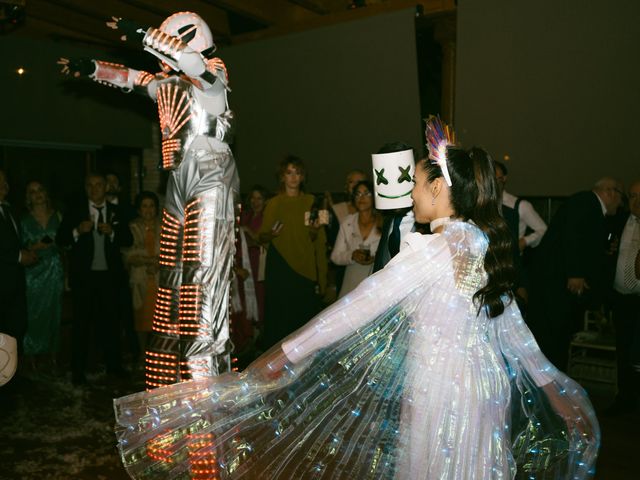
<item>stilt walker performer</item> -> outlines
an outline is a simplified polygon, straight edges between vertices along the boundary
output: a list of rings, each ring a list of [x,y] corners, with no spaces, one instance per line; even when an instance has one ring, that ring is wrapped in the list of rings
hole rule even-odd
[[[122,39],[141,43],[144,49],[159,59],[162,72],[153,74],[98,60],[61,58],[62,72],[76,77],[84,75],[100,83],[149,95],[157,104],[162,138],[162,169],[171,171],[162,221],[160,257],[160,277],[153,324],[153,334],[146,350],[146,388],[153,388],[187,380],[215,376],[230,369],[229,314],[229,285],[234,252],[234,205],[240,187],[235,164],[229,145],[232,133],[233,115],[227,104],[227,69],[220,59],[213,57],[215,46],[210,29],[200,16],[190,12],[180,12],[170,16],[157,28],[142,28],[129,21],[115,18],[106,25],[123,33]]]

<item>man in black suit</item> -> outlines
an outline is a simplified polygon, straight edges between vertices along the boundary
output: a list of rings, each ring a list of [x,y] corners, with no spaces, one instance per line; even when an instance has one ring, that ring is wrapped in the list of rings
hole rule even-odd
[[[632,183],[628,192],[629,212],[615,217],[614,237],[618,240],[618,249],[615,258],[615,271],[612,296],[613,318],[616,338],[617,376],[617,395],[615,401],[604,413],[612,415],[628,413],[638,410],[640,397],[640,372],[637,367],[640,362],[640,305],[640,276],[636,270],[640,256],[640,180]]]
[[[58,231],[56,242],[62,247],[69,249],[69,273],[74,309],[72,337],[72,380],[74,384],[86,383],[85,372],[89,347],[92,341],[91,331],[94,325],[101,342],[104,346],[107,374],[122,375],[124,371],[121,364],[120,341],[120,324],[118,316],[118,284],[124,276],[120,248],[132,245],[132,235],[117,206],[106,201],[106,180],[103,175],[92,173],[86,177],[85,187],[88,198],[87,202],[67,212]]]
[[[574,194],[559,208],[539,246],[532,267],[527,321],[547,358],[559,369],[566,370],[568,361],[568,353],[571,336],[579,327],[575,324],[582,320],[585,308],[599,304],[610,281],[606,267],[607,233],[604,215],[613,215],[621,203],[622,193],[620,184],[612,178],[603,178],[597,182],[592,190]]]
[[[140,352],[138,337],[134,324],[133,306],[128,272],[124,268],[122,271],[123,277],[118,283],[118,314],[126,341],[126,353],[131,354],[131,359],[135,364],[139,360],[141,353],[143,357],[145,352]],[[133,220],[137,217],[137,213],[131,204],[124,197],[119,175],[114,171],[109,171],[105,173],[106,185],[106,201],[117,206],[120,211],[120,221],[128,225]]]
[[[27,328],[26,303],[26,291],[24,267],[37,262],[37,255],[33,251],[22,249],[21,245],[19,224],[10,206],[6,201],[9,191],[9,186],[6,174],[0,169],[0,333],[4,333],[15,338],[18,346],[18,351],[22,352],[22,341]]]

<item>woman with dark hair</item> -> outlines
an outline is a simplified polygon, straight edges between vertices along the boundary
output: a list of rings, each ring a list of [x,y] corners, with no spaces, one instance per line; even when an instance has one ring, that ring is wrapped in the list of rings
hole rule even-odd
[[[264,209],[268,195],[265,188],[259,185],[253,185],[248,194],[240,216],[240,226],[236,235],[234,274],[231,291],[232,308],[230,318],[230,332],[233,345],[233,352],[238,358],[245,357],[251,352],[256,334],[262,331],[262,324],[264,316],[264,279],[260,275],[260,254],[266,252],[265,247],[259,243],[259,231],[262,224]],[[247,364],[239,361],[239,367]],[[251,361],[256,357],[252,356]]]
[[[159,201],[157,195],[148,191],[144,191],[137,195],[134,205],[138,215],[129,225],[133,238],[133,244],[125,253],[125,263],[129,271],[129,282],[131,287],[135,329],[137,333],[141,353],[145,351],[149,335],[152,330],[155,300],[158,284],[158,262],[160,246],[160,236]]]
[[[121,452],[129,471],[143,471],[144,444],[132,445],[131,440],[151,437],[157,429],[172,426],[162,439],[171,439],[177,451],[188,450],[178,433],[216,438],[207,450],[227,478],[307,478],[340,479],[364,478],[420,480],[444,479],[475,480],[529,478],[585,479],[592,476],[600,438],[598,424],[585,391],[544,358],[511,297],[512,266],[509,231],[501,218],[492,161],[484,151],[476,148],[466,151],[441,145],[437,152],[417,165],[412,196],[416,221],[430,223],[433,235],[409,234],[399,253],[381,270],[249,366],[243,374],[214,378],[207,383],[168,387],[159,393],[121,399],[116,404],[121,432]],[[167,414],[169,399],[183,406]],[[167,464],[166,471],[176,472],[175,464]]]
[[[335,244],[331,254],[331,259],[334,264],[346,266],[344,277],[339,293],[338,298],[342,297],[351,291],[365,278],[372,273],[375,256],[381,236],[381,216],[377,214],[373,204],[373,185],[368,181],[364,180],[358,182],[354,187],[351,194],[351,202],[356,212],[347,215],[341,224]]]
[[[279,163],[277,174],[280,184],[279,193],[268,201],[264,211],[263,221],[259,234],[260,243],[268,246],[265,270],[265,315],[263,335],[261,346],[267,348],[272,346],[304,324],[321,309],[321,298],[318,294],[325,293],[327,265],[326,254],[326,237],[323,227],[305,220],[315,203],[315,196],[305,193],[304,184],[306,173],[302,160],[294,156],[288,156]]]
[[[262,226],[264,210],[266,203],[270,196],[266,188],[260,185],[254,185],[250,190],[247,197],[246,205],[242,212],[240,219],[240,224],[241,228],[246,235],[251,270],[251,274],[253,278],[258,311],[258,317],[256,320],[259,330],[262,330],[262,324],[264,320],[264,271],[260,277],[260,257],[265,253],[265,247],[260,244],[259,239],[259,233]]]

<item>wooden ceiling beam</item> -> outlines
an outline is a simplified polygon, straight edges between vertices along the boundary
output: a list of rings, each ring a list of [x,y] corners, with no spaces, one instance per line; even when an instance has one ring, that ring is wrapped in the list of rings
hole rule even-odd
[[[323,2],[315,0],[287,0],[289,3],[294,4],[311,11],[319,15],[325,15],[331,12],[329,9],[327,9]],[[339,1],[345,1],[341,0]]]
[[[236,13],[243,16],[249,17],[261,23],[268,25],[277,25],[293,23],[313,18],[318,17],[318,14],[300,6],[284,0],[207,0],[207,2]]]
[[[363,8],[351,9],[327,15],[317,15],[309,19],[295,23],[275,25],[267,29],[231,37],[234,44],[260,40],[266,38],[323,27],[339,23],[361,19],[408,8],[417,8],[418,5],[422,6],[422,16],[431,16],[449,15],[456,12],[455,0],[389,0],[384,2],[371,5]]]
[[[196,0],[181,0],[177,2],[174,0],[124,0],[124,3],[144,9],[158,15],[163,18],[159,23],[152,25],[157,27],[163,20],[172,14],[181,11],[190,11],[196,13],[202,17],[208,25],[215,37],[223,37],[227,40],[231,35],[227,13],[224,9],[219,8],[207,2]]]
[[[107,27],[104,21],[97,20],[93,17],[57,6],[50,2],[42,0],[30,0],[26,11],[28,23],[31,18],[75,32],[83,36],[87,36],[111,45],[125,44],[119,41],[117,33]]]
[[[36,17],[31,16],[27,18],[27,22],[12,34],[21,37],[62,40],[82,43],[87,45],[96,46],[103,48],[113,48],[115,44],[111,41],[104,41],[93,35],[86,34],[70,29],[65,25],[52,23],[46,19],[42,20]],[[61,51],[62,56],[65,53]]]
[[[313,11],[317,11],[317,13],[328,14],[335,13],[348,10],[352,0],[287,0],[291,3],[294,3]]]
[[[103,1],[98,4],[93,2],[80,2],[76,0],[49,0],[48,3],[52,3],[71,11],[84,14],[93,18],[99,21],[107,22],[113,16],[127,19],[143,25],[156,25],[162,21],[164,17],[150,10],[132,6],[122,1]]]

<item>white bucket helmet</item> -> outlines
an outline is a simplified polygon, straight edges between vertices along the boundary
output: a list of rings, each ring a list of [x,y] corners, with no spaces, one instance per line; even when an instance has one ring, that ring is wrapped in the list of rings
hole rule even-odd
[[[168,17],[160,26],[159,30],[170,35],[181,38],[190,48],[203,54],[206,58],[210,58],[216,48],[211,31],[208,26],[198,14],[191,12],[177,12]]]

